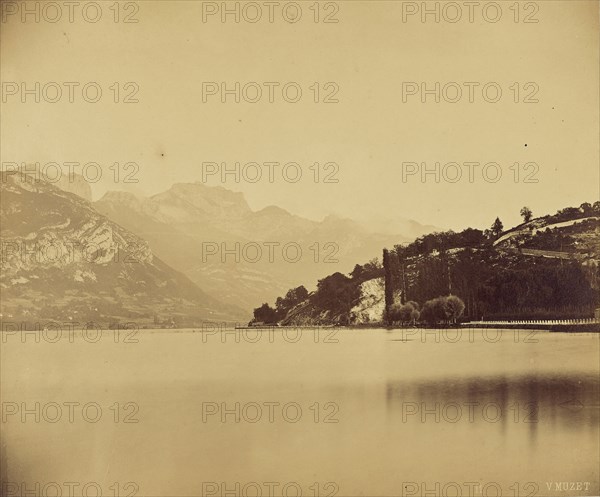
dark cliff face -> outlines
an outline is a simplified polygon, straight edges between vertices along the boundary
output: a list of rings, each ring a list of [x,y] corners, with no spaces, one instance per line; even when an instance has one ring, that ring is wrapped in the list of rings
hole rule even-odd
[[[46,319],[107,322],[122,321],[153,322],[155,318],[190,323],[200,320],[228,319],[233,320],[246,318],[244,312],[232,305],[223,304],[205,293],[184,275],[174,270],[154,255],[146,241],[98,213],[91,204],[78,196],[60,189],[50,183],[19,174],[3,173],[1,179],[0,219],[1,223],[2,249],[0,288],[2,292],[2,315],[4,321],[24,321],[33,322]]]

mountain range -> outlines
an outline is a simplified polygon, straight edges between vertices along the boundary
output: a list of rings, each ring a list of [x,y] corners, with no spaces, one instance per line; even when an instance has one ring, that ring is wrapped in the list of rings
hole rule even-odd
[[[127,192],[109,191],[98,201],[92,203],[88,185],[76,175],[66,183],[52,183],[42,176],[3,171],[1,185],[0,219],[2,243],[1,308],[2,318],[32,322],[44,319],[114,323],[132,321],[152,325],[190,325],[206,320],[246,321],[261,303],[272,300],[286,289],[307,281],[316,281],[333,271],[350,272],[357,261],[365,262],[378,256],[382,246],[404,240],[406,236],[372,233],[361,223],[335,216],[316,221],[300,217],[273,205],[254,212],[241,194],[221,187],[210,187],[200,183],[179,183],[152,197],[141,197]],[[411,221],[413,229],[429,229]]]
[[[257,211],[252,210],[241,193],[233,192],[222,187],[210,187],[200,183],[174,184],[166,191],[150,197],[142,198],[126,192],[109,192],[93,204],[98,211],[146,240],[158,256],[219,299],[232,302],[249,311],[263,302],[269,301],[290,287],[323,277],[333,271],[349,272],[357,261],[365,262],[380,255],[382,245],[407,240],[406,236],[373,233],[358,222],[331,215],[319,222],[294,215],[279,207],[269,206]]]

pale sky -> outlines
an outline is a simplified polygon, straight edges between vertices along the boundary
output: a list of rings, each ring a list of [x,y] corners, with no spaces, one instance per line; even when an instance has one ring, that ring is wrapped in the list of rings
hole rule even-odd
[[[258,183],[208,181],[244,193],[253,209],[275,204],[301,216],[318,219],[332,213],[348,217],[400,216],[446,228],[487,227],[498,214],[507,226],[519,222],[519,209],[526,204],[537,214],[552,213],[562,207],[597,200],[600,194],[599,155],[599,14],[597,1],[539,1],[534,23],[514,22],[513,2],[500,2],[503,17],[496,23],[486,22],[478,10],[469,24],[465,6],[462,19],[454,24],[429,18],[423,24],[417,14],[403,22],[401,1],[338,1],[337,23],[314,23],[311,2],[301,2],[302,20],[290,25],[276,9],[274,22],[220,22],[218,14],[203,22],[201,1],[138,1],[137,23],[113,23],[112,2],[101,2],[103,17],[96,23],[85,22],[77,9],[70,24],[66,8],[57,22],[21,22],[20,12],[6,17],[0,38],[3,93],[1,124],[2,162],[98,162],[103,166],[102,180],[92,186],[95,198],[112,189],[151,194],[165,190],[174,182],[202,181],[202,162],[301,164],[303,177],[298,183],[286,183],[276,169],[275,183],[268,183],[267,168]],[[417,174],[402,182],[402,162],[425,162],[433,169],[436,162],[497,162],[503,175],[497,183],[485,182],[479,166],[470,184],[466,167],[458,183],[421,181]],[[202,82],[226,82],[231,88],[236,83],[258,82],[264,90],[261,102],[221,103],[219,95],[202,98]],[[7,82],[21,84],[79,82],[74,103],[69,103],[66,86],[59,103],[35,102],[30,95],[26,104]],[[465,91],[459,103],[421,101],[419,95],[402,98],[403,82],[456,83]],[[276,88],[275,103],[269,103],[265,82],[298,83],[304,92],[298,103],[286,103]],[[138,184],[113,183],[112,163],[139,163]],[[315,184],[311,164],[337,162],[337,184]],[[135,82],[139,103],[113,103],[112,83],[120,82],[120,100],[131,90],[125,83]],[[96,104],[84,102],[80,88],[88,82],[98,82],[104,93]],[[338,103],[314,103],[311,85],[319,81],[322,99],[336,83]],[[503,90],[499,103],[487,103],[480,88],[491,81]],[[524,163],[538,163],[537,183],[524,183]],[[479,83],[470,104],[465,82]],[[521,2],[520,20],[534,9]],[[536,103],[521,102],[537,87]],[[520,163],[519,183],[514,183],[515,162]],[[334,9],[321,2],[321,17]],[[513,102],[518,82],[520,103]]]

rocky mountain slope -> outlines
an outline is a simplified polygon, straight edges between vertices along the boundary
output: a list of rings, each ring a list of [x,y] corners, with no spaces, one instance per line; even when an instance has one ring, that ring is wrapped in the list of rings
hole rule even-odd
[[[64,191],[72,193],[92,203],[92,192],[89,183],[85,180],[83,176],[73,173],[75,174],[62,174],[57,181],[48,181]]]
[[[24,174],[37,181],[42,180],[47,182],[55,186],[64,191],[72,193],[90,202],[92,201],[92,190],[90,185],[82,175],[76,173],[68,167],[63,164],[55,163],[51,162],[43,164],[37,163],[19,163],[2,162],[2,171],[10,174],[19,173]]]
[[[2,248],[0,287],[2,320],[33,322],[47,320],[111,323],[121,322],[190,324],[204,320],[231,320],[244,319],[245,313],[233,304],[225,304],[204,292],[184,275],[170,267],[154,254],[146,241],[97,212],[89,202],[50,183],[28,176],[3,172],[1,178],[0,229]]]
[[[222,300],[234,302],[250,311],[262,302],[272,300],[287,289],[307,281],[314,281],[334,271],[350,271],[356,260],[368,260],[379,255],[383,245],[403,240],[403,236],[374,234],[352,220],[330,216],[319,222],[296,216],[279,207],[271,206],[255,212],[248,205],[243,195],[220,187],[209,187],[199,183],[174,185],[166,191],[148,198],[140,198],[125,192],[109,192],[93,205],[98,211],[147,240],[154,251],[169,264],[187,275],[202,288],[210,288],[211,294]]]
[[[349,292],[344,292],[348,299],[342,299],[341,305],[321,305],[319,292],[312,292],[307,299],[300,303],[290,310],[280,324],[284,326],[340,325],[349,325],[380,324],[383,319],[385,308],[385,285],[383,277],[376,277],[365,281],[355,280],[348,280],[354,288]]]

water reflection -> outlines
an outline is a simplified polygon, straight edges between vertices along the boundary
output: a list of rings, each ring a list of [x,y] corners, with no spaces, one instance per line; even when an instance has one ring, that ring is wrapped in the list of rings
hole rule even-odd
[[[560,373],[553,375],[535,375],[476,377],[440,379],[441,378],[407,381],[387,381],[386,392],[388,422],[415,423],[461,423],[472,426],[483,423],[497,425],[500,432],[505,433],[509,426],[519,424],[528,427],[530,446],[535,447],[539,425],[557,429],[579,432],[597,428],[600,421],[600,379],[594,375]]]

